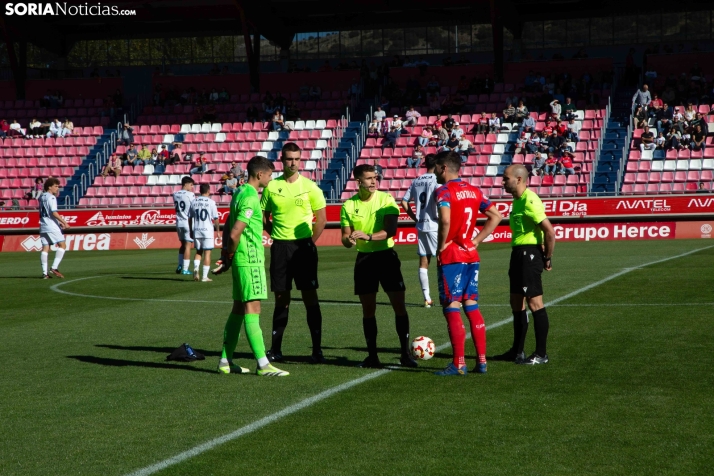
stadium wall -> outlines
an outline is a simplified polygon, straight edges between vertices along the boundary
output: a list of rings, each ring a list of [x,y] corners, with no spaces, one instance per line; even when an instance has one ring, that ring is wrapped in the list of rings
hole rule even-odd
[[[66,99],[93,99],[104,98],[108,95],[113,95],[117,89],[124,91],[122,78],[112,77],[102,77],[100,78],[74,79],[42,80],[28,80],[26,84],[26,98],[29,100],[38,100],[45,96],[48,89],[54,92],[58,90],[62,92]],[[0,81],[0,100],[15,100],[16,96],[15,81]],[[5,119],[12,120],[12,116]]]

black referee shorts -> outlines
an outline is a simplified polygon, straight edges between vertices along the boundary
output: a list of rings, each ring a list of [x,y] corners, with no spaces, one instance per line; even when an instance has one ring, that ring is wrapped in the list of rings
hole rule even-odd
[[[293,279],[298,290],[311,290],[318,289],[319,285],[317,276],[318,262],[317,248],[311,238],[296,240],[274,240],[271,248],[270,279],[272,292],[291,291]]]
[[[544,255],[541,246],[537,245],[525,245],[512,247],[509,270],[510,286],[510,293],[522,295],[526,297],[535,297],[543,294],[542,280],[541,277],[544,267],[543,259]]]
[[[378,292],[380,283],[385,292],[405,291],[405,286],[401,271],[401,263],[394,248],[370,253],[358,252],[355,264],[354,275],[354,295],[374,294]]]

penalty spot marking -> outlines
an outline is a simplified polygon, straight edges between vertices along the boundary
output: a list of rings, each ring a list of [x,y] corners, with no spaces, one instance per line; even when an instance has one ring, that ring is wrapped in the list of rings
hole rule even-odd
[[[221,445],[258,430],[281,419],[313,405],[336,394],[366,382],[390,373],[390,370],[385,369],[373,372],[358,378],[336,386],[294,404],[225,435],[215,438],[172,457],[130,473],[126,476],[148,476],[192,458]],[[545,304],[545,306],[554,305],[635,270],[648,266],[680,258],[713,247],[709,246],[666,258],[646,263],[634,268],[628,268],[563,296]],[[512,321],[511,317],[487,326],[487,330],[498,328]],[[440,351],[450,347],[450,343],[446,343],[436,347],[436,351]]]

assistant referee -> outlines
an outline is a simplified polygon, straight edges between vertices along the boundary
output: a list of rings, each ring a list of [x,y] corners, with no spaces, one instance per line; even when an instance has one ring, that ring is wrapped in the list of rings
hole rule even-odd
[[[317,274],[318,264],[318,255],[315,243],[323,232],[326,222],[326,203],[322,190],[312,181],[300,174],[301,150],[297,144],[288,142],[283,146],[281,156],[283,175],[273,180],[263,191],[261,200],[264,228],[272,237],[270,272],[271,291],[275,293],[275,308],[273,316],[272,344],[267,357],[274,362],[283,361],[282,346],[283,335],[288,322],[293,279],[297,289],[301,291],[307,314],[307,319],[313,347],[310,363],[325,363],[321,348],[322,318],[317,292],[319,286]]]
[[[510,303],[513,314],[514,340],[512,348],[505,353],[491,358],[495,360],[506,360],[521,364],[535,365],[549,363],[546,348],[549,325],[548,315],[543,303],[543,289],[541,277],[543,269],[550,271],[552,267],[552,258],[555,242],[555,235],[553,227],[546,215],[543,203],[536,193],[527,188],[529,172],[523,165],[512,165],[506,169],[503,175],[503,184],[505,191],[513,195],[513,204],[509,219],[512,236],[512,250],[509,269],[510,287]],[[526,302],[533,316],[536,344],[535,352],[526,358],[523,350],[528,327]]]

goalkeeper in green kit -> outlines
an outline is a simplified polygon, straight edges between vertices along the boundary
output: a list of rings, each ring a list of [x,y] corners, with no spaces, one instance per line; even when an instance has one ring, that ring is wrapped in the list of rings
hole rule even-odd
[[[246,373],[250,371],[232,362],[233,355],[239,339],[241,326],[245,323],[245,331],[251,348],[258,363],[257,376],[283,377],[290,374],[271,365],[266,355],[262,332],[259,325],[260,301],[267,299],[267,291],[264,261],[264,249],[262,241],[263,222],[258,189],[267,186],[271,179],[274,166],[267,158],[256,156],[249,161],[247,167],[248,181],[235,192],[231,202],[229,216],[224,226],[222,264],[213,274],[219,274],[230,269],[233,277],[233,307],[225,326],[222,353],[218,368],[219,374]]]

